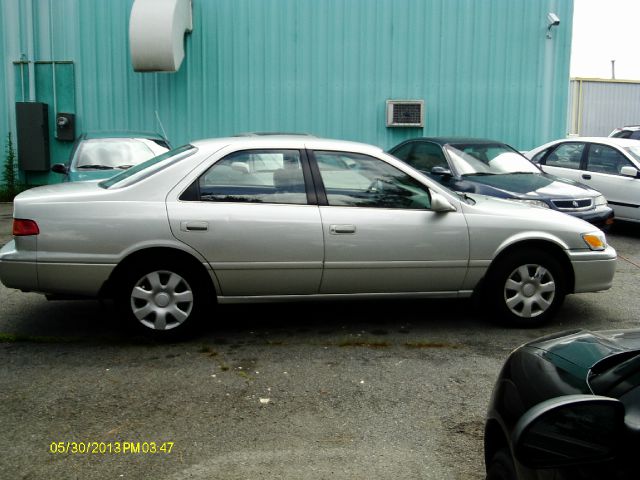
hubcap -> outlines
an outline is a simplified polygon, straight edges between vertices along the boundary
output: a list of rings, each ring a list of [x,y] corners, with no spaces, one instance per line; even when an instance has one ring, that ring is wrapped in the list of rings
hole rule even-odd
[[[156,330],[168,330],[177,327],[187,320],[192,311],[194,302],[192,289],[183,277],[171,271],[160,270],[149,273],[140,278],[131,291],[130,302],[133,314],[144,326]]]
[[[549,271],[543,266],[535,264],[526,264],[515,269],[509,276],[506,281],[504,288],[504,299],[509,310],[514,314],[520,317],[527,318],[535,317],[541,315],[551,307],[556,293],[556,285],[553,277]]]

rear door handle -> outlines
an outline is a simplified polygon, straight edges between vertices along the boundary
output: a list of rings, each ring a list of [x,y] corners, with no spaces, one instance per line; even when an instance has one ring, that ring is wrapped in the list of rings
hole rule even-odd
[[[582,174],[582,178],[586,180],[590,180],[591,179],[591,175],[587,174]]]
[[[208,222],[202,221],[185,221],[180,223],[180,227],[181,231],[189,232],[190,231],[208,231]]]
[[[340,234],[353,234],[357,231],[355,225],[353,225],[345,224],[337,225],[333,224],[335,225],[330,225],[330,233],[335,235]]]

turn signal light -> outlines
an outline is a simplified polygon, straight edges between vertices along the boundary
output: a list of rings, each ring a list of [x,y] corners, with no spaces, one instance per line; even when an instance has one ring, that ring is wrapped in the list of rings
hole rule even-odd
[[[600,251],[605,250],[606,246],[606,240],[602,231],[597,233],[590,233],[582,234],[582,238],[592,251],[593,250]]]
[[[39,235],[39,228],[36,222],[32,220],[26,219],[13,219],[13,236],[24,236]]]

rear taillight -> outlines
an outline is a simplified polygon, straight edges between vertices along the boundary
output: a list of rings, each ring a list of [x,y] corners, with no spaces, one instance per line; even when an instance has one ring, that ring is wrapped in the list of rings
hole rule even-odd
[[[36,222],[32,220],[26,219],[13,219],[13,236],[24,236],[39,235],[39,228]]]

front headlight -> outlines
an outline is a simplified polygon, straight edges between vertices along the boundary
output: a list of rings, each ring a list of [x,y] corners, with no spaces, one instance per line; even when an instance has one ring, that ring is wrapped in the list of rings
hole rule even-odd
[[[548,204],[543,201],[539,200],[519,199],[512,198],[508,200],[513,201],[543,208],[550,208]]]
[[[605,195],[600,195],[596,197],[595,196],[594,202],[595,206],[606,206],[609,204],[604,196]]]
[[[607,247],[605,234],[601,231],[596,232],[585,233],[581,235],[584,241],[590,249],[596,251],[602,251]]]

